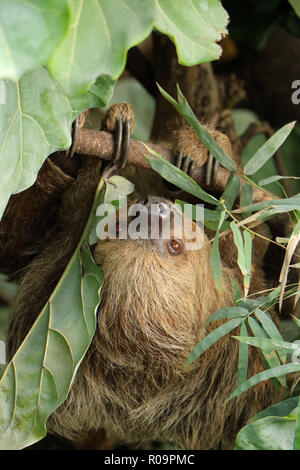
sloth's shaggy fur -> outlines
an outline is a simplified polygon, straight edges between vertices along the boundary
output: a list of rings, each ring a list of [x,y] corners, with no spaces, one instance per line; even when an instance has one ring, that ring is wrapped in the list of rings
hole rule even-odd
[[[232,241],[222,242],[221,251],[225,253],[223,264],[223,290],[218,292],[211,274],[209,264],[210,244],[205,235],[204,245],[197,251],[185,251],[177,256],[161,253],[150,243],[140,244],[133,240],[113,240],[99,241],[94,251],[94,258],[101,268],[105,279],[98,315],[97,329],[91,345],[79,369],[67,399],[48,420],[47,426],[50,432],[75,440],[94,430],[105,429],[108,435],[129,442],[157,439],[172,441],[186,449],[215,449],[232,447],[237,433],[252,415],[267,406],[274,400],[275,394],[270,384],[265,382],[257,385],[237,399],[224,403],[236,386],[239,342],[226,335],[186,369],[184,365],[188,355],[197,342],[219,324],[213,321],[208,328],[204,325],[211,314],[219,308],[232,305],[233,299],[230,276],[240,283],[240,274],[230,255]],[[60,229],[28,269],[21,284],[14,308],[9,329],[9,356],[14,353],[51,293],[77,243],[91,204],[100,166],[90,156],[81,173],[64,195],[60,211]],[[257,348],[250,348],[249,376],[263,370]],[[253,264],[252,291],[262,290],[264,286],[263,272],[259,265]]]

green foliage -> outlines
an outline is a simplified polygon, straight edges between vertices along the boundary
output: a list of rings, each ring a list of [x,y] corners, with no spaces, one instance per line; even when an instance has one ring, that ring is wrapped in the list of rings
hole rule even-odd
[[[71,140],[70,135],[71,123],[80,112],[87,109],[106,105],[111,97],[116,80],[124,70],[128,50],[146,38],[153,29],[168,35],[176,45],[179,63],[191,65],[216,59],[221,55],[221,47],[215,43],[225,34],[228,16],[218,0],[213,0],[197,2],[193,0],[175,0],[171,2],[164,0],[97,0],[93,1],[73,0],[66,1],[52,0],[42,3],[38,0],[29,0],[25,3],[19,0],[1,0],[0,5],[0,47],[1,51],[0,66],[0,82],[0,185],[2,189],[0,199],[0,219],[11,194],[19,192],[32,185],[43,162],[50,153],[69,148]]]
[[[119,177],[114,177],[112,184],[107,182],[106,186],[100,181],[90,216],[81,239],[60,280],[40,314],[7,367],[0,381],[0,449],[21,449],[42,438],[46,433],[45,423],[49,415],[65,400],[75,374],[93,337],[96,324],[96,312],[100,301],[99,294],[103,279],[100,270],[93,260],[88,245],[89,236],[95,225],[94,221],[97,205],[113,199],[119,184],[124,192],[127,185],[127,194],[132,191],[132,185]]]

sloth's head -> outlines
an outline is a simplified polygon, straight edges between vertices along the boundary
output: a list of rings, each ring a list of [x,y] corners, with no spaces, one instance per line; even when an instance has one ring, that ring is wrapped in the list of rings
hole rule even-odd
[[[98,316],[98,328],[109,343],[114,337],[118,344],[115,348],[122,359],[122,354],[130,354],[140,348],[143,354],[147,349],[153,360],[164,351],[187,354],[199,338],[205,334],[205,323],[209,315],[215,311],[224,299],[224,294],[217,291],[211,273],[209,263],[210,245],[201,228],[191,221],[185,221],[185,217],[170,201],[150,196],[148,199],[134,202],[116,219],[116,237],[98,241],[94,253],[94,258],[104,274],[104,285],[102,291],[102,299]]]

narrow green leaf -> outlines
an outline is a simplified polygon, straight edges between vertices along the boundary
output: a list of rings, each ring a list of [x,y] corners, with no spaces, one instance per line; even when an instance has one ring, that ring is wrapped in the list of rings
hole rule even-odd
[[[300,450],[300,397],[299,395],[299,400],[297,410],[296,420],[295,433],[293,448],[295,450]]]
[[[274,405],[272,405],[264,410],[263,410],[251,418],[250,422],[253,422],[258,420],[269,416],[273,416],[284,417],[288,415],[297,407],[298,401],[298,397],[293,397],[285,400]]]
[[[227,401],[231,400],[231,399],[240,395],[255,385],[266,380],[270,379],[275,377],[278,378],[284,375],[296,372],[300,372],[300,364],[293,364],[289,364],[281,365],[264,371],[259,373],[246,380],[243,384],[239,385],[229,397]]]
[[[178,102],[173,98],[165,91],[158,85],[159,90],[166,100],[170,102],[186,121],[193,129],[200,140],[203,144],[221,164],[223,166],[228,169],[232,171],[236,171],[236,166],[234,162],[224,151],[216,142],[206,130],[201,125],[197,119],[184,96],[177,85],[178,98]]]
[[[222,276],[221,261],[219,249],[219,232],[222,225],[224,221],[226,214],[225,210],[220,214],[220,218],[213,242],[210,253],[210,257],[209,260],[211,272],[217,288],[218,290],[222,290]]]
[[[145,145],[148,151],[153,154],[157,158],[153,158],[146,155],[143,156],[148,162],[153,170],[160,174],[164,179],[185,191],[204,201],[215,205],[219,204],[218,200],[209,194],[204,191],[194,180],[181,170],[173,165],[152,149]]]
[[[241,342],[239,346],[238,372],[237,375],[237,384],[240,385],[247,379],[248,363],[248,346],[245,342]],[[240,332],[240,337],[247,337],[248,335],[247,330],[247,326],[245,322],[244,321],[241,325]]]
[[[241,307],[233,306],[232,307],[228,307],[222,308],[218,310],[211,315],[206,323],[207,326],[211,321],[213,321],[223,319],[242,318],[246,317],[249,313],[247,309]]]
[[[261,186],[263,186],[274,183],[275,182],[284,179],[292,179],[296,180],[300,179],[300,177],[290,176],[285,176],[276,175],[272,176],[262,180],[260,180],[258,184]]]
[[[231,331],[244,321],[243,318],[237,318],[230,320],[214,330],[202,339],[194,348],[188,357],[186,362],[185,367],[189,366],[192,362],[211,346],[221,338],[225,335]],[[299,371],[300,369],[300,363],[299,365]]]
[[[283,341],[282,335],[280,333],[277,327],[271,318],[263,311],[259,309],[255,310],[255,315],[262,325],[264,329],[270,338],[276,340]],[[282,363],[286,363],[286,356],[282,351],[281,353],[280,348],[277,351],[279,356]]]
[[[237,197],[239,193],[240,187],[240,177],[235,175],[232,171],[226,183],[226,185],[223,193],[221,197],[224,201],[227,210],[231,210]],[[217,209],[221,210],[220,208]]]
[[[300,319],[292,315],[292,318],[293,320],[300,329]]]
[[[296,122],[292,122],[284,126],[271,137],[267,141],[252,157],[245,166],[244,171],[246,175],[251,175],[257,172],[274,154],[283,143],[286,139],[293,129]]]
[[[247,230],[243,230],[244,244],[244,250],[245,262],[245,266],[247,273],[244,277],[244,291],[245,295],[243,296],[247,297],[249,289],[251,276],[252,258],[252,238],[250,234]]]
[[[258,347],[266,351],[278,351],[283,352],[287,354],[294,354],[292,353],[300,354],[300,345],[296,343],[292,343],[286,342],[282,340],[278,340],[260,337],[237,337],[233,337],[241,342]]]
[[[265,211],[257,216],[256,220],[265,220],[276,214],[286,212],[297,210],[300,210],[300,193],[290,198],[282,199],[276,199],[260,203],[251,204],[247,206],[240,209],[236,209],[231,212],[235,213],[239,213],[247,211],[254,212],[258,212],[263,210]]]
[[[246,274],[247,272],[245,264],[245,258],[243,240],[241,232],[239,228],[236,223],[233,220],[230,224],[231,228],[234,238],[234,242],[237,248],[238,252],[238,264],[243,274]]]
[[[267,364],[271,369],[280,365],[280,362],[276,352],[273,347],[273,350],[262,348],[261,351],[264,358]],[[248,319],[248,323],[255,337],[255,340],[260,339],[267,339],[267,335],[265,332],[258,323],[253,317],[249,317]],[[286,387],[286,381],[284,377],[279,377],[278,380],[283,387]]]
[[[250,205],[253,203],[253,189],[252,185],[247,183],[248,184],[242,184],[240,198],[240,206],[242,207]],[[250,216],[251,214],[251,212],[244,212],[243,214],[243,218],[246,218]]]

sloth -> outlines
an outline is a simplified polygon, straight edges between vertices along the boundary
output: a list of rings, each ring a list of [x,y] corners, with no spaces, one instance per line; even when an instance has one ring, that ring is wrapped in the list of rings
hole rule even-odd
[[[229,449],[233,447],[237,433],[254,414],[276,401],[277,394],[269,382],[260,383],[246,392],[238,399],[226,400],[237,385],[238,342],[229,335],[224,336],[189,366],[185,367],[187,357],[197,343],[220,324],[220,320],[207,323],[210,317],[216,310],[233,305],[234,297],[231,278],[242,287],[242,278],[236,262],[236,252],[230,235],[220,241],[222,264],[222,290],[217,288],[210,269],[209,260],[211,245],[207,234],[201,232],[202,244],[192,251],[188,249],[188,237],[181,229],[184,215],[174,216],[172,201],[163,197],[149,194],[138,201],[148,214],[150,236],[141,239],[121,238],[98,240],[93,249],[93,258],[102,271],[104,278],[94,338],[78,370],[66,400],[47,420],[48,432],[81,443],[89,433],[99,432],[112,442],[134,443],[158,440],[171,442],[183,449]],[[59,279],[79,240],[89,212],[100,174],[100,161],[87,156],[77,177],[62,195],[56,231],[25,271],[13,308],[8,333],[8,354],[12,357],[49,297]],[[250,293],[263,290],[266,286],[262,264],[266,247],[255,242]],[[160,222],[169,220],[170,234],[165,238],[160,230],[157,237],[151,236],[151,215],[154,211]],[[248,373],[249,377],[263,370],[263,366],[258,349],[250,347]],[[197,152],[188,145],[197,145],[190,128],[180,132],[181,139],[185,131],[183,154],[197,156]],[[195,237],[202,228],[191,221],[192,231]],[[115,109],[114,115],[122,114],[121,121],[127,123],[122,111]],[[123,160],[122,143],[118,152],[118,160]],[[128,132],[120,125],[123,134],[128,140]],[[113,132],[114,123],[107,127]],[[106,121],[111,121],[111,113]]]

